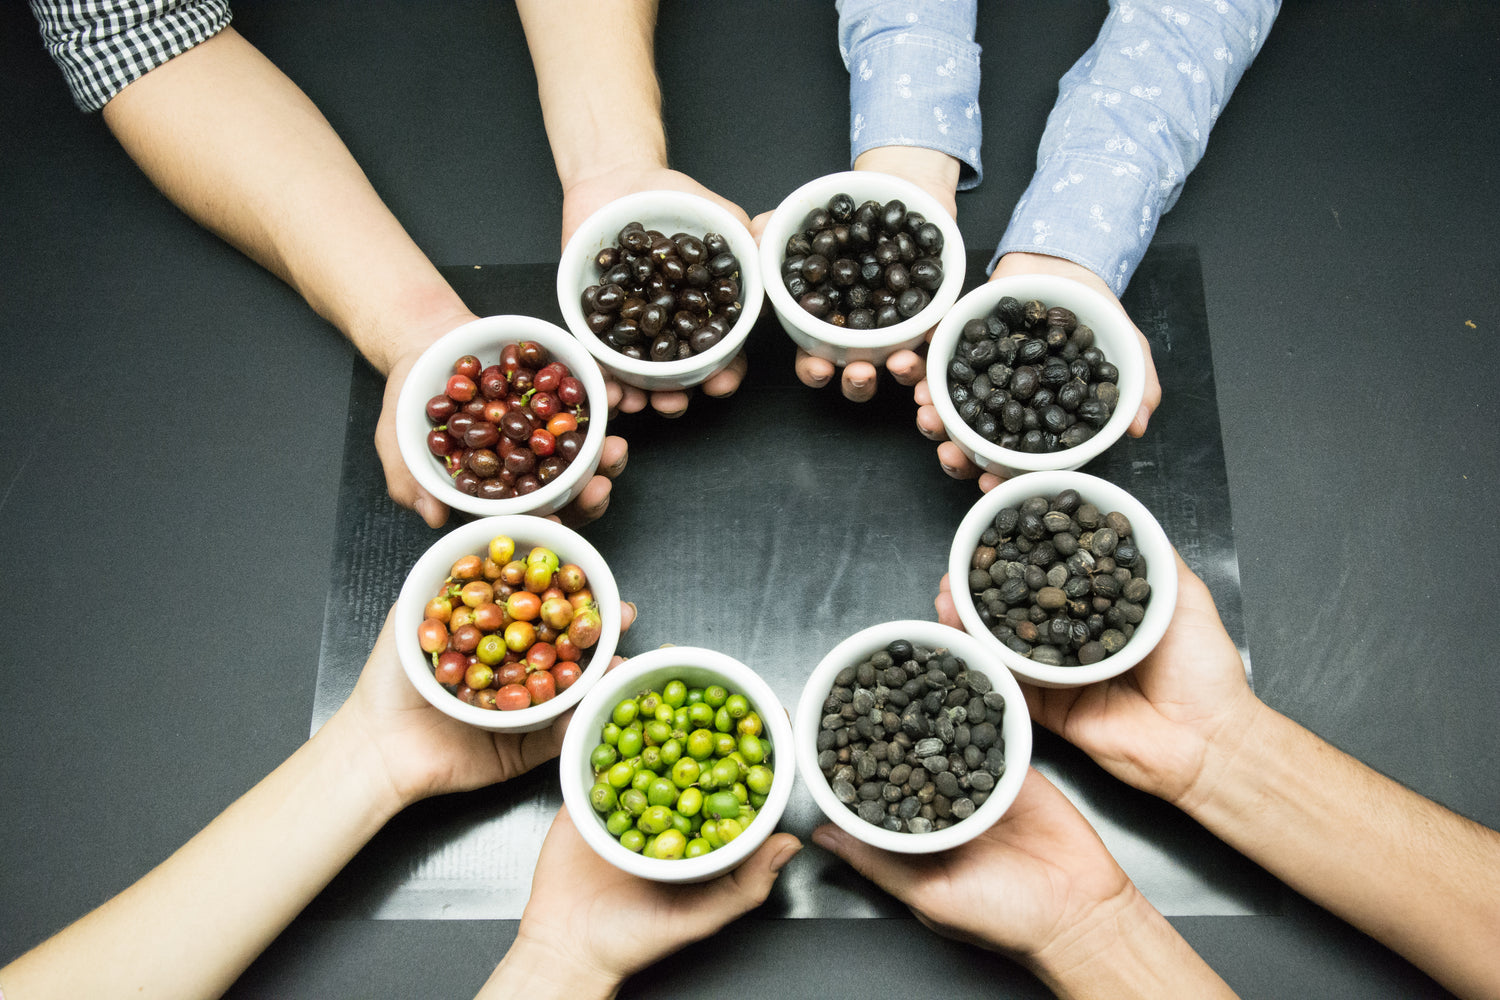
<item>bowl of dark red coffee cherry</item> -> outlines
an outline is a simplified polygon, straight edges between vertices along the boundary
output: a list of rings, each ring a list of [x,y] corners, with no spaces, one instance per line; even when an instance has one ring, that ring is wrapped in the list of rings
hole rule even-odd
[[[764,296],[755,242],[742,222],[718,203],[688,192],[664,190],[635,193],[611,202],[581,224],[569,240],[560,259],[557,282],[559,304],[567,327],[611,376],[622,382],[651,391],[688,389],[707,380],[733,362],[758,317]]]

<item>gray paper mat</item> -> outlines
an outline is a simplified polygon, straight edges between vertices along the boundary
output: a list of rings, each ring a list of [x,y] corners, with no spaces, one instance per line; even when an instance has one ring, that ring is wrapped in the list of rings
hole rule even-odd
[[[809,390],[792,373],[793,346],[767,309],[750,340],[751,371],[738,395],[721,401],[696,395],[685,417],[670,422],[649,413],[622,417],[610,426],[630,443],[631,457],[605,516],[583,530],[610,562],[624,597],[638,604],[641,618],[619,645],[625,656],[670,642],[715,647],[754,666],[793,711],[807,671],[838,641],[869,624],[900,618],[930,619],[952,532],[979,494],[974,484],[947,479],[915,426],[911,392],[885,377],[873,403],[850,404],[835,389]],[[1127,488],[1156,515],[1189,564],[1210,585],[1230,633],[1244,652],[1239,580],[1200,271],[1194,246],[1153,247],[1123,302],[1151,343],[1166,398],[1145,439],[1124,441],[1085,469]],[[420,803],[392,821],[312,905],[317,917],[518,919],[529,892],[530,874],[543,835],[561,800],[550,766],[504,786]],[[361,364],[352,378],[340,510],[312,721],[314,731],[347,696],[407,569],[439,534],[390,502],[371,442],[381,400],[381,381]],[[1071,746],[1038,729],[1034,762],[1086,813],[1123,867],[1157,908],[1170,915],[1266,913],[1279,909],[1280,884],[1171,808],[1110,778]],[[905,915],[906,909],[818,849],[809,849],[783,873],[763,915],[837,918]],[[443,271],[476,314],[525,313],[559,322],[551,265],[502,268],[452,267]],[[799,783],[781,826],[805,839],[823,817]],[[974,254],[968,271],[971,286],[983,278],[984,254]]]

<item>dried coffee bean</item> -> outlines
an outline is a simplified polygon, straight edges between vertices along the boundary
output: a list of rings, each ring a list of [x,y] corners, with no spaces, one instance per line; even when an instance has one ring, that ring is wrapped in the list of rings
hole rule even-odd
[[[969,670],[964,661],[945,650],[935,651],[900,640],[855,666],[841,670],[828,694],[819,735],[819,767],[839,800],[873,823],[879,806],[878,823],[887,829],[911,832],[922,828],[918,820],[949,823],[957,820],[952,804],[973,795],[973,778],[995,758],[1004,761],[996,726],[987,721],[983,747],[974,745],[970,714],[991,719],[999,717],[987,701],[1004,704],[985,673]]]

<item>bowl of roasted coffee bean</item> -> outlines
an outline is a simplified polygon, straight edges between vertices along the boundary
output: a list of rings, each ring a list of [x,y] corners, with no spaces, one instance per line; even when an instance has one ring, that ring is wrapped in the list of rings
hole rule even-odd
[[[933,404],[950,439],[980,468],[1007,477],[1030,471],[1076,469],[1106,450],[1124,434],[1142,402],[1147,362],[1134,329],[1123,312],[1102,295],[1070,279],[1047,275],[1018,275],[987,282],[960,298],[939,324],[929,349],[927,371]]]
[[[795,779],[794,738],[789,718],[769,685],[749,666],[721,652],[700,647],[666,646],[630,658],[605,675],[581,702],[569,724],[559,758],[561,790],[573,822],[589,846],[611,864],[637,877],[671,883],[702,882],[736,868],[773,834],[787,805]]]
[[[449,332],[424,351],[409,372],[397,400],[396,431],[401,456],[420,485],[449,507],[482,516],[553,513],[573,501],[596,472],[603,446],[608,409],[605,384],[596,362],[575,338],[555,325],[532,317],[506,314],[476,319]]]
[[[938,202],[919,187],[903,179],[876,171],[848,171],[816,178],[789,194],[772,214],[761,237],[760,254],[767,295],[786,333],[806,352],[840,365],[859,360],[879,364],[897,350],[917,347],[958,298],[964,280],[965,250],[958,226]]]
[[[1017,795],[1028,770],[1033,736],[1026,704],[1016,680],[984,643],[960,630],[929,621],[890,621],[862,630],[836,645],[810,674],[799,701],[794,726],[799,772],[818,806],[833,822],[860,840],[884,850],[903,853],[927,853],[951,849],[975,837],[998,821]]]
[[[558,300],[567,327],[610,374],[620,381],[649,390],[676,390],[696,386],[727,366],[741,349],[759,315],[764,295],[756,246],[747,228],[723,207],[695,194],[667,190],[638,192],[610,202],[579,226],[562,252],[557,279]]]
[[[1124,674],[1152,650],[1164,634],[1175,608],[1178,582],[1174,550],[1159,522],[1139,500],[1109,481],[1077,471],[1033,472],[1008,480],[981,497],[959,525],[949,556],[949,582],[953,600],[965,628],[1022,680],[1044,687],[1075,687]]]
[[[581,535],[554,521],[527,515],[511,515],[474,520],[441,536],[411,567],[397,600],[392,620],[398,657],[410,682],[429,703],[450,717],[481,729],[525,733],[544,728],[575,706],[605,674],[621,631],[621,604],[616,583],[604,558]]]

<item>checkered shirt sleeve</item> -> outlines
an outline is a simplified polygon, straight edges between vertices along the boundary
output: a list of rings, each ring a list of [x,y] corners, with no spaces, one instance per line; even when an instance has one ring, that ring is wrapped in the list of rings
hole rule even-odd
[[[218,33],[230,23],[231,15],[227,0],[29,0],[47,49],[64,74],[76,105],[84,111],[98,111],[124,87],[156,67]]]

